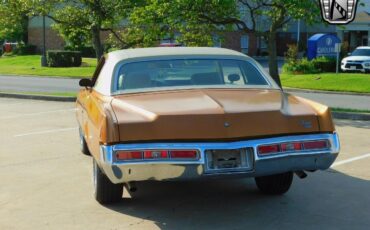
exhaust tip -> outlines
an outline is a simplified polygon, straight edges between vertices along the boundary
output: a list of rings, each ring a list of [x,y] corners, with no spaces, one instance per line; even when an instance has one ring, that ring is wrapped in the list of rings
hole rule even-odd
[[[307,177],[307,174],[303,171],[295,171],[294,173],[301,179],[303,179]]]

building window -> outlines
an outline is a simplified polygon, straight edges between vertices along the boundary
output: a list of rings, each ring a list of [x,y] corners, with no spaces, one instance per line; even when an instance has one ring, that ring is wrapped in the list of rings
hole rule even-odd
[[[221,47],[222,46],[221,39],[218,35],[215,35],[212,37],[213,41],[213,47]]]
[[[248,54],[249,42],[249,36],[247,35],[242,35],[241,38],[241,52],[245,54]]]

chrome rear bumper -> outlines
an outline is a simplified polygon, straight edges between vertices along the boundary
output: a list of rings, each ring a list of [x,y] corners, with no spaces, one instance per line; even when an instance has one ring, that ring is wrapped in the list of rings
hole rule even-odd
[[[166,180],[189,179],[213,177],[222,177],[226,176],[233,177],[241,176],[246,177],[252,177],[276,174],[290,171],[313,170],[324,170],[330,167],[335,160],[340,150],[340,145],[338,135],[335,133],[331,134],[300,135],[270,138],[253,140],[230,142],[179,143],[154,143],[132,144],[121,144],[110,146],[101,145],[100,159],[97,159],[98,164],[110,180],[114,183],[121,183],[133,181],[154,180]],[[241,149],[244,148],[252,149],[251,156],[252,168],[245,170],[234,170],[218,172],[208,172],[206,164],[206,150],[216,150]],[[114,160],[114,152],[117,150],[141,150],[144,149],[197,149],[200,153],[199,159],[191,161],[175,160],[160,160],[123,162],[118,162]],[[330,148],[318,151],[308,151],[281,153],[272,155],[260,156],[257,152],[257,146],[284,142],[305,141],[313,141],[315,140],[328,140],[330,144]]]

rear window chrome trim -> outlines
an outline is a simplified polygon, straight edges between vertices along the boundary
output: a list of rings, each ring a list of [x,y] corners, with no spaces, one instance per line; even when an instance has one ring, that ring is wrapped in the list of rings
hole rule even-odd
[[[242,58],[238,57],[223,56],[203,55],[205,56],[194,55],[194,56],[191,55],[182,57],[178,56],[158,56],[158,58],[149,58],[145,59],[141,58],[137,59],[126,59],[119,62],[115,65],[113,72],[113,76],[111,80],[111,96],[117,95],[137,93],[146,92],[145,89],[135,90],[135,92],[123,92],[118,90],[118,79],[120,70],[123,66],[127,64],[143,62],[160,61],[164,61],[169,60],[173,61],[178,60],[214,60],[237,61],[242,61],[250,63],[254,68],[256,68],[259,73],[263,78],[266,81],[267,85],[258,85],[265,89],[281,89],[274,83],[270,81],[274,81],[272,80],[262,68],[255,60],[247,56]],[[152,92],[161,91],[166,91],[160,89],[163,87],[159,87],[152,90]],[[223,87],[226,89],[233,89],[233,87]],[[198,87],[192,86],[188,89],[193,89]],[[257,85],[248,85],[255,88]],[[205,88],[203,85],[201,88]],[[244,88],[249,88],[248,86]]]

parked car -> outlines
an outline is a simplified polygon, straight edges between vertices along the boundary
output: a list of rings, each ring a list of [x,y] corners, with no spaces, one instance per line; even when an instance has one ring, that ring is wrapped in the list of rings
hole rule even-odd
[[[370,73],[370,46],[363,46],[355,49],[349,56],[349,57],[344,58],[341,63],[341,69],[344,71],[359,71],[363,72]]]
[[[254,177],[258,188],[265,194],[283,194],[290,188],[294,173],[303,179],[306,175],[305,171],[325,170],[331,166],[339,152],[339,139],[334,127],[329,108],[321,104],[286,93],[278,86],[256,61],[241,53],[221,48],[160,47],[116,51],[108,54],[100,61],[92,79],[81,79],[80,84],[81,88],[76,102],[82,152],[93,156],[93,177],[95,198],[102,204],[121,200],[124,184],[131,192],[136,189],[135,181],[158,180],[170,180],[250,177]]]
[[[17,42],[11,42],[5,41],[2,46],[3,53],[7,53],[12,52],[15,48],[16,50],[16,48],[18,44]]]
[[[168,42],[170,43],[161,43],[160,42],[159,47],[180,47],[183,45],[179,43],[174,43]]]

